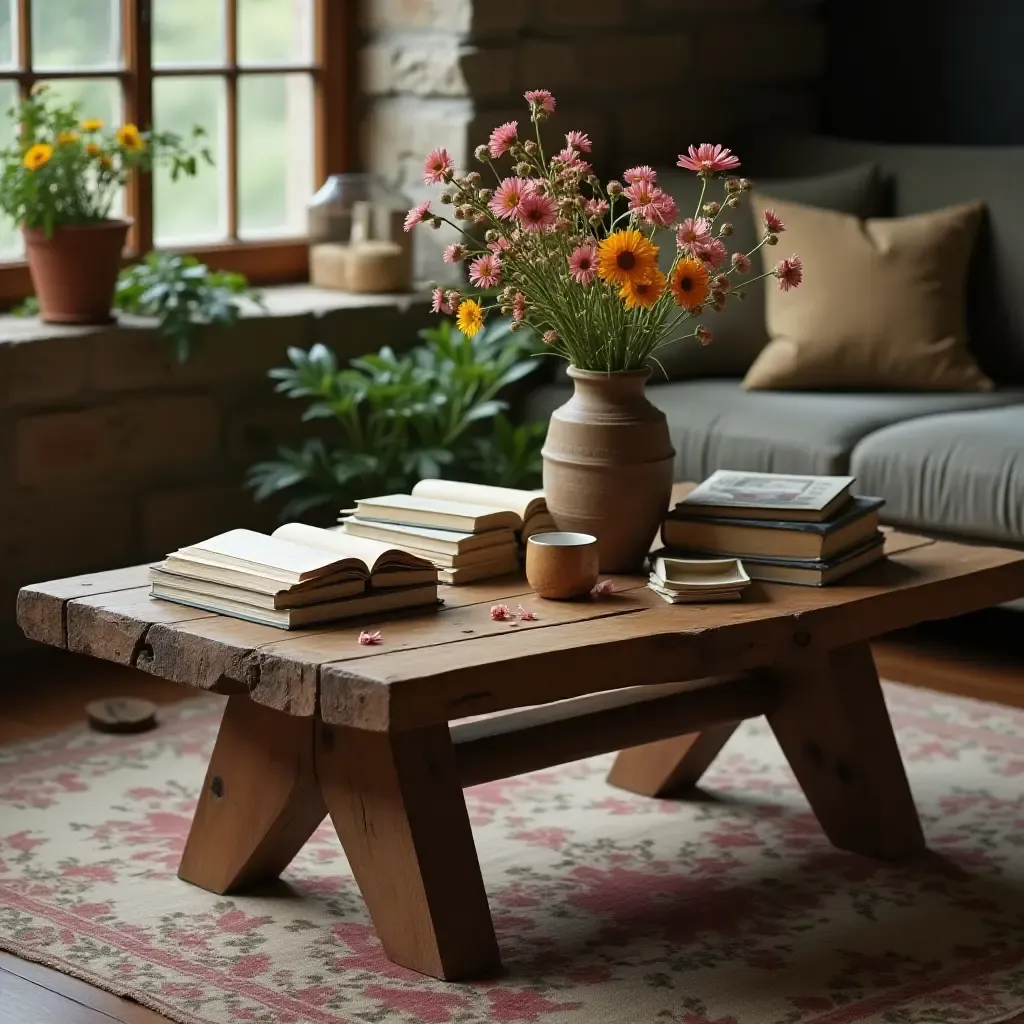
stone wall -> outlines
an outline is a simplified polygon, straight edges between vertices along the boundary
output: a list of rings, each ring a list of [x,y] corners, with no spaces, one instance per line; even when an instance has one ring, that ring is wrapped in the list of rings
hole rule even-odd
[[[766,130],[792,133],[813,129],[817,118],[817,86],[824,64],[824,32],[817,0],[363,0],[362,82],[365,93],[361,121],[364,162],[416,202],[436,193],[421,183],[422,159],[434,146],[446,146],[461,169],[471,168],[473,150],[495,125],[510,119],[529,122],[521,92],[528,88],[549,88],[559,100],[558,115],[550,126],[558,131],[587,130],[595,144],[595,166],[607,176],[635,163],[673,165],[677,153],[691,142],[720,141],[728,145],[748,134]],[[417,267],[423,278],[443,273],[438,257],[445,233],[417,232]]]
[[[273,528],[277,509],[255,503],[242,484],[247,467],[301,434],[301,404],[275,396],[266,371],[286,363],[286,347],[325,341],[344,359],[387,345],[406,346],[430,317],[425,303],[386,299],[360,305],[358,300],[296,288],[268,292],[271,315],[248,318],[233,330],[207,330],[199,350],[184,365],[175,362],[164,339],[148,324],[98,329],[57,328],[5,316],[0,323],[0,577],[0,654],[22,643],[14,618],[17,589],[24,584],[156,560],[174,548],[234,527]]]

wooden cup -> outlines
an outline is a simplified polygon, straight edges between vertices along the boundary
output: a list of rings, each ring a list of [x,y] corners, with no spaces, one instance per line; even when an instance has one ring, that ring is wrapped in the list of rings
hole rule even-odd
[[[588,595],[598,581],[599,561],[596,537],[582,533],[550,532],[530,536],[527,541],[526,560],[526,574],[528,582],[538,596],[548,599],[570,599]]]

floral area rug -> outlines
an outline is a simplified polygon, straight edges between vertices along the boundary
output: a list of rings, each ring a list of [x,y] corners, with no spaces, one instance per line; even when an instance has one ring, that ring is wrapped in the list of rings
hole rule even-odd
[[[175,872],[216,730],[221,705],[209,697],[164,710],[158,731],[138,737],[110,737],[79,731],[0,750],[0,947],[130,997],[187,1024],[447,1024],[451,1022],[536,1022],[540,1024],[800,1024],[996,1022],[1009,1020],[1024,1009],[1024,712],[889,685],[886,691],[932,853],[914,866],[888,866],[834,850],[823,837],[763,720],[741,728],[706,777],[703,797],[687,802],[649,800],[611,789],[603,782],[610,756],[469,789],[467,798],[506,972],[487,982],[444,985],[386,961],[336,838],[325,824],[277,884],[245,897],[220,898],[176,880]]]

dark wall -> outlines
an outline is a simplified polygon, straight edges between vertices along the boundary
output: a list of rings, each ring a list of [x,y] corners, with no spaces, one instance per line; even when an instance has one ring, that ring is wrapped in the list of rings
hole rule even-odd
[[[1024,0],[826,0],[829,54],[823,101],[823,130],[829,134],[879,141],[943,144],[1024,144]]]

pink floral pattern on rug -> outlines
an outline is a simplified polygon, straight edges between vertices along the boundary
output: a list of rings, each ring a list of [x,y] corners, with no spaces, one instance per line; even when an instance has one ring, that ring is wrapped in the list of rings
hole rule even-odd
[[[916,865],[886,865],[835,850],[826,842],[763,720],[743,726],[708,773],[701,797],[688,801],[649,800],[607,787],[608,756],[469,789],[467,799],[506,971],[498,979],[452,986],[421,977],[386,961],[329,822],[324,824],[278,883],[242,897],[219,897],[178,881],[175,873],[219,719],[219,702],[205,698],[164,711],[159,731],[139,737],[110,737],[81,731],[0,750],[0,947],[132,997],[186,1024],[474,1024],[478,1022],[584,1024],[994,1024],[1024,1010],[1024,712],[888,685],[886,693],[932,852]]]

